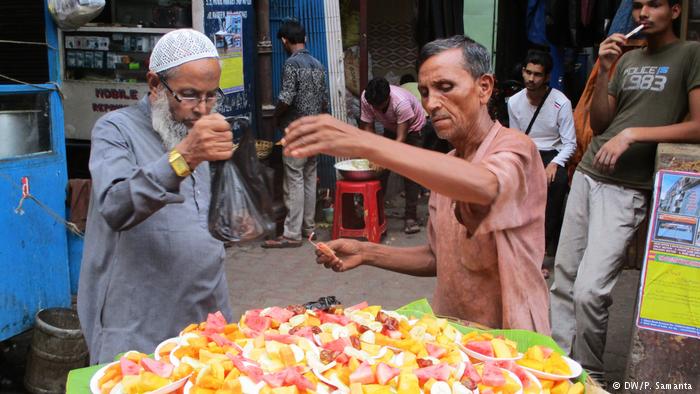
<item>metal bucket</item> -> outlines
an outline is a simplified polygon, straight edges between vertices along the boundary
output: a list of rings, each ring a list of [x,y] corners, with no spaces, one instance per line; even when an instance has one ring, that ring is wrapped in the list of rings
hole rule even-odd
[[[66,379],[70,370],[87,366],[89,358],[87,346],[81,331],[77,314],[74,310],[65,308],[50,308],[39,311],[36,316],[33,338],[28,358],[24,384],[28,391],[36,394],[65,393]]]
[[[353,159],[336,162],[334,166],[345,180],[350,181],[365,181],[378,179],[382,170],[378,170],[371,168],[368,160],[364,159]]]
[[[38,123],[38,117],[41,111],[37,110],[14,110],[12,111],[0,111],[0,159],[37,152],[40,150]]]

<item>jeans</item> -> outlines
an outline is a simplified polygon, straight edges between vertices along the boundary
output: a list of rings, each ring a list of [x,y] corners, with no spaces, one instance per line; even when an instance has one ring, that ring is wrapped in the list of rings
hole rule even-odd
[[[646,216],[647,208],[647,196],[645,192],[617,185],[600,182],[577,170],[574,175],[565,213],[558,250],[555,258],[554,279],[550,294],[552,331],[552,336],[561,347],[588,370],[593,378],[600,380],[604,372],[603,357],[606,339],[609,307],[612,303],[611,292],[619,277],[624,261],[626,248],[639,226]]]
[[[567,192],[569,188],[568,183],[568,175],[565,167],[557,166],[557,170],[553,182],[548,184],[545,218],[545,238],[547,250],[554,250],[558,244],[563,218],[563,210]],[[555,157],[559,153],[555,149],[550,151],[539,151],[545,168]]]
[[[315,216],[317,169],[317,161],[316,157],[302,159],[283,156],[284,170],[284,179],[283,183],[284,197],[284,201],[288,211],[284,224],[284,237],[296,240],[300,240],[302,236],[314,231],[315,224],[314,220]]]

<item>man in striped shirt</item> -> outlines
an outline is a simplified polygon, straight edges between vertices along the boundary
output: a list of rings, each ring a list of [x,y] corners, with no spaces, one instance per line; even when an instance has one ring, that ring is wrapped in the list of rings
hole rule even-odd
[[[390,86],[386,78],[378,77],[370,81],[361,98],[361,116],[360,128],[366,131],[374,132],[374,122],[380,122],[384,129],[384,136],[413,146],[422,147],[422,130],[426,125],[426,119],[420,101],[409,91],[397,86]],[[420,229],[417,219],[417,201],[420,190],[420,186],[408,178],[404,178],[405,196],[406,201],[404,218],[405,222],[404,231],[408,234],[418,233]],[[386,189],[388,173],[382,180],[383,188]]]

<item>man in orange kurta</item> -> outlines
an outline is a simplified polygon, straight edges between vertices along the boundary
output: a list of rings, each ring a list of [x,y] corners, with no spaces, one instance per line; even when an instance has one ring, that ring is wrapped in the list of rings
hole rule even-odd
[[[523,133],[506,128],[495,122],[486,138],[480,145],[470,162],[483,166],[497,176],[499,193],[495,200],[488,206],[454,201],[439,193],[432,193],[429,205],[429,244],[437,264],[437,285],[433,303],[438,313],[478,322],[489,327],[527,329],[549,334],[547,287],[539,268],[544,257],[544,212],[546,200],[545,176],[537,148]]]
[[[403,144],[365,132],[328,116],[305,117],[294,122],[286,129],[285,154],[300,157],[323,153],[337,156],[364,157],[431,189],[429,233],[429,244],[402,248],[344,239],[328,242],[335,256],[318,253],[318,262],[336,271],[344,271],[362,264],[418,276],[437,276],[437,286],[434,298],[435,310],[440,314],[449,315],[497,328],[519,328],[549,334],[548,291],[539,269],[544,253],[544,216],[547,190],[544,168],[535,145],[524,134],[503,127],[489,117],[487,107],[493,88],[488,52],[484,47],[465,36],[456,36],[426,44],[420,53],[419,86],[423,106],[430,116],[438,136],[449,141],[456,149],[447,155]]]

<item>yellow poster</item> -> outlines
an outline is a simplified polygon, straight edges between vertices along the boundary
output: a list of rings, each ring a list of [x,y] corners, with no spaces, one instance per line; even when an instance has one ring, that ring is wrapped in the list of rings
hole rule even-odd
[[[691,337],[700,338],[700,174],[669,171],[658,171],[654,193],[654,206],[650,220],[650,229],[647,242],[646,260],[642,272],[637,324],[641,328]]]
[[[673,323],[677,325],[693,327],[700,327],[700,269],[691,265],[677,263],[679,256],[657,253],[647,263],[642,306],[639,314],[647,319],[663,322]],[[699,263],[697,259],[690,259]],[[688,257],[682,259],[687,261]]]

